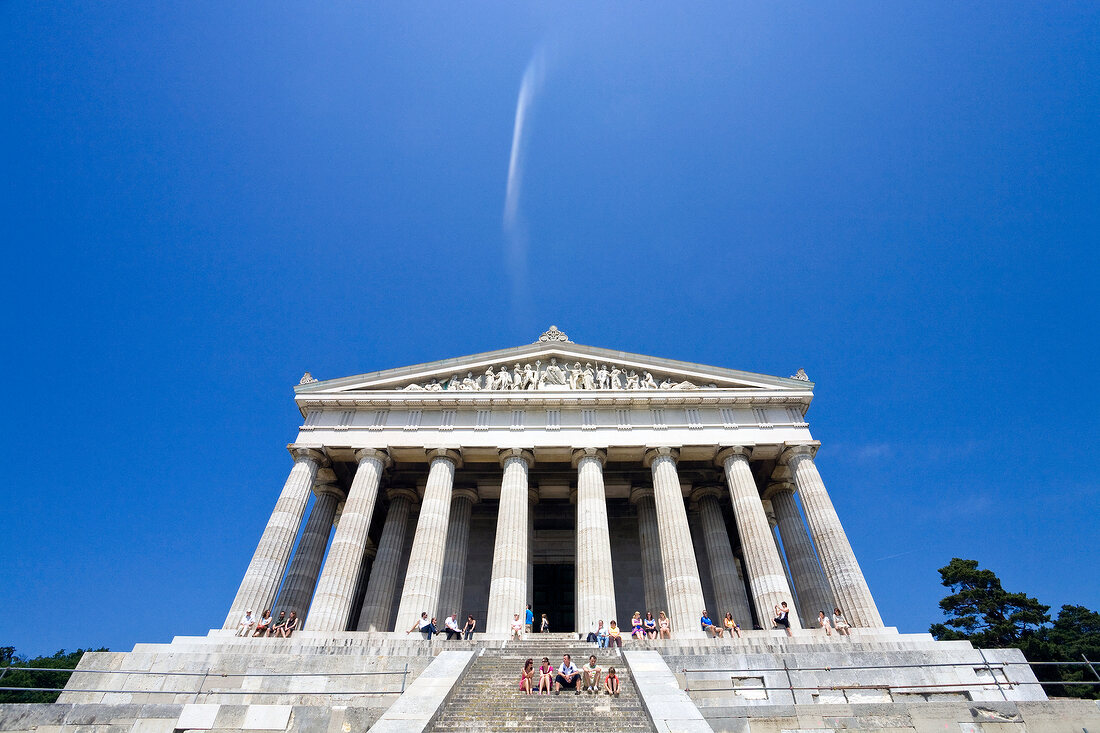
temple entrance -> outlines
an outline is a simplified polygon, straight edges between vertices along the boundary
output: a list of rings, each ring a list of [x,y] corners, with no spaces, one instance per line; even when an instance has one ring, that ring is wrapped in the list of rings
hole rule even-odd
[[[533,631],[537,633],[540,628],[542,613],[547,614],[551,633],[570,633],[574,631],[575,617],[575,566],[571,564],[534,564],[533,570],[532,610],[534,614]]]

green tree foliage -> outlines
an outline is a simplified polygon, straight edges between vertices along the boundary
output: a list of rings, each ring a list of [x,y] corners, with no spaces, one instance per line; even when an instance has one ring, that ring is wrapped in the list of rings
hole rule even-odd
[[[1000,580],[993,571],[979,568],[977,561],[953,558],[949,564],[939,570],[943,585],[953,591],[939,603],[946,617],[945,623],[932,624],[929,630],[935,638],[942,640],[968,640],[979,648],[1020,648],[1029,661],[1083,662],[1085,657],[1094,662],[1100,659],[1100,614],[1081,606],[1063,605],[1053,623],[1048,613],[1050,607],[1023,593],[1010,593],[1003,588]],[[1037,666],[1033,668],[1039,681],[1070,683],[1060,685],[1043,685],[1049,694],[1088,698],[1100,698],[1100,685],[1070,684],[1075,681],[1098,681],[1090,669],[1079,665],[1065,666]]]
[[[8,670],[0,679],[0,687],[41,688],[63,688],[71,673],[67,672],[38,672],[26,671],[34,668],[45,669],[75,669],[86,650],[80,649],[70,652],[61,650],[50,656],[41,656],[30,659],[18,656],[14,647],[0,647],[0,667],[21,668]],[[53,692],[34,692],[0,691],[0,703],[50,703],[55,701],[60,693]],[[105,647],[89,651],[108,651]]]

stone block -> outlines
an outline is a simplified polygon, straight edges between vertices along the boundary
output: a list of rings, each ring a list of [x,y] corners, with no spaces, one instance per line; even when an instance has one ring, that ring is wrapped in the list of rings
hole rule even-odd
[[[219,704],[205,704],[192,703],[184,705],[176,724],[176,728],[183,729],[209,730],[214,727],[214,723],[221,707]]]
[[[244,730],[285,730],[288,726],[293,706],[287,705],[249,705],[245,714],[242,726]]]
[[[176,718],[167,719],[157,718],[146,718],[136,721],[130,729],[130,733],[173,733],[175,730]]]

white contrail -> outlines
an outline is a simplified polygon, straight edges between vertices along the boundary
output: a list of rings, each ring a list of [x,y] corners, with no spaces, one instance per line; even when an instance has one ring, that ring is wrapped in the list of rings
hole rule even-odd
[[[505,231],[508,232],[516,226],[523,171],[523,151],[525,146],[524,129],[531,105],[542,82],[544,70],[543,54],[541,50],[535,53],[526,67],[521,83],[516,108],[510,157],[509,162],[503,220]]]
[[[528,301],[527,274],[528,235],[519,209],[524,163],[524,152],[526,145],[525,128],[529,126],[529,119],[536,94],[541,86],[544,74],[544,55],[541,49],[534,53],[523,74],[516,108],[503,214],[503,231],[506,242],[506,260],[511,288],[511,311],[517,326],[525,320]]]

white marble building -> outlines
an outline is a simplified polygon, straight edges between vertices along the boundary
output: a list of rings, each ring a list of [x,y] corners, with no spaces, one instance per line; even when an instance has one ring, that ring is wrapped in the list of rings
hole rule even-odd
[[[425,611],[441,620],[451,612],[479,618],[479,631],[504,635],[514,615],[531,602],[537,617],[546,612],[554,631],[588,631],[599,618],[628,627],[633,611],[667,612],[677,638],[701,636],[698,620],[704,607],[716,621],[729,610],[744,628],[771,628],[775,605],[787,602],[794,629],[839,606],[853,627],[879,628],[884,625],[813,459],[817,447],[805,418],[814,387],[803,372],[782,378],[574,344],[554,326],[531,345],[321,382],[307,373],[294,392],[304,421],[290,450],[294,465],[226,617],[225,629],[234,628],[246,609],[296,610],[310,632],[405,631]]]

